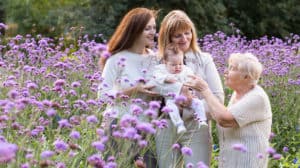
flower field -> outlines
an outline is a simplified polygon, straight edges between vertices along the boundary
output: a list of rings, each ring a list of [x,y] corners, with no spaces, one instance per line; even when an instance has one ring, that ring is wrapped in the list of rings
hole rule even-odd
[[[154,101],[147,104],[140,99],[126,100],[128,99],[116,100],[112,97],[105,100],[97,99],[97,88],[102,80],[98,65],[98,57],[106,50],[106,45],[97,43],[86,36],[72,41],[68,41],[62,37],[56,40],[41,36],[33,37],[29,35],[23,36],[19,35],[13,38],[7,39],[0,35],[0,167],[60,167],[96,167],[100,168],[133,167],[132,158],[137,154],[137,150],[142,154],[154,147],[153,135],[157,129],[164,129],[166,122],[163,118],[156,117],[160,104]],[[284,39],[262,37],[255,40],[250,40],[238,34],[228,36],[221,32],[217,32],[199,39],[199,44],[203,50],[212,54],[217,67],[222,77],[228,55],[234,52],[253,52],[263,64],[265,69],[261,80],[259,84],[267,91],[272,105],[273,117],[272,134],[270,138],[271,146],[266,151],[270,158],[269,167],[277,167],[296,168],[300,166],[300,103],[299,99],[300,89],[300,39],[299,35],[292,34]],[[146,114],[148,123],[139,121],[135,115],[125,116],[113,125],[113,131],[111,135],[106,133],[102,114],[108,102],[112,103],[116,101],[127,101],[133,114]],[[218,147],[215,126],[213,128],[214,148],[212,167],[217,167]],[[173,150],[179,150],[184,154],[188,155],[192,154],[191,149],[175,144]],[[244,151],[242,144],[236,144],[232,149]],[[232,91],[225,87],[227,101]],[[192,167],[206,167],[202,163],[198,165],[188,165]],[[141,106],[147,106],[147,110],[143,111]]]

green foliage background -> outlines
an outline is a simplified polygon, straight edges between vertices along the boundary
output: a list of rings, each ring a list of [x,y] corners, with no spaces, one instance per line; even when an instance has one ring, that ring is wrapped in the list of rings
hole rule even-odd
[[[115,0],[113,1],[103,0],[12,0],[2,0],[0,3],[0,21],[8,24],[11,29],[7,30],[6,35],[13,36],[17,34],[42,34],[46,36],[53,37],[68,33],[71,27],[84,27],[83,32],[92,36],[96,34],[103,34],[103,38],[107,39],[110,37],[120,20],[127,11],[135,7],[146,7],[160,10],[158,24],[168,12],[173,9],[181,9],[187,12],[187,13],[195,23],[200,37],[208,33],[213,33],[219,30],[229,34],[233,33],[232,25],[239,28],[242,34],[250,38],[257,38],[265,35],[281,37],[285,37],[291,33],[300,34],[300,2],[297,0],[212,0],[170,0],[166,1],[150,0],[145,1],[141,0]]]

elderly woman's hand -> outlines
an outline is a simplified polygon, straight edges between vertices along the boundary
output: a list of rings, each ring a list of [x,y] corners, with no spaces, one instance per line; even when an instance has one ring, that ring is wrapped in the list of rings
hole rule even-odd
[[[209,88],[207,83],[200,77],[193,75],[191,75],[189,76],[190,80],[188,82],[184,83],[184,86],[186,86],[194,89],[200,92],[200,93],[204,91]]]

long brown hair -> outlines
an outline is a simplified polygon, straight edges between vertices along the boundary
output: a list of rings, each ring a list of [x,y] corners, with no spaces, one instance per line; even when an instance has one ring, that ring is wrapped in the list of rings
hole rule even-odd
[[[135,8],[131,10],[122,18],[122,19],[116,30],[110,39],[108,43],[108,51],[112,54],[114,54],[121,51],[129,48],[133,45],[135,41],[140,35],[143,31],[147,24],[150,20],[152,18],[156,18],[157,13],[155,10],[151,10],[146,8]],[[104,68],[107,57],[101,57],[99,63],[101,71]]]

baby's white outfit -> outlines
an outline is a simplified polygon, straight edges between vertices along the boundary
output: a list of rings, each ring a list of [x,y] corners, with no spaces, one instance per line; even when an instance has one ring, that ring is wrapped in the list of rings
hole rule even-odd
[[[166,78],[173,78],[177,80],[177,82],[183,83],[188,81],[189,80],[188,76],[190,75],[194,75],[193,71],[188,67],[184,65],[182,66],[182,70],[181,72],[177,74],[173,74],[169,73],[167,69],[165,64],[158,64],[160,65],[156,65],[154,69],[153,74],[154,81],[149,81],[155,83],[155,86],[154,91],[158,92],[162,95],[163,95],[166,101],[166,106],[172,110],[169,114],[170,118],[172,122],[177,128],[177,133],[180,134],[186,132],[186,127],[185,129],[184,123],[180,115],[179,110],[176,104],[175,105],[175,101],[174,97],[170,97],[170,93],[163,93],[162,87],[168,85],[165,81]],[[193,98],[192,100],[191,109],[195,112],[195,116],[199,122],[199,127],[204,126],[208,126],[206,122],[207,118],[206,117],[204,106],[201,100],[197,98]],[[175,95],[175,97],[177,96],[179,95]]]

